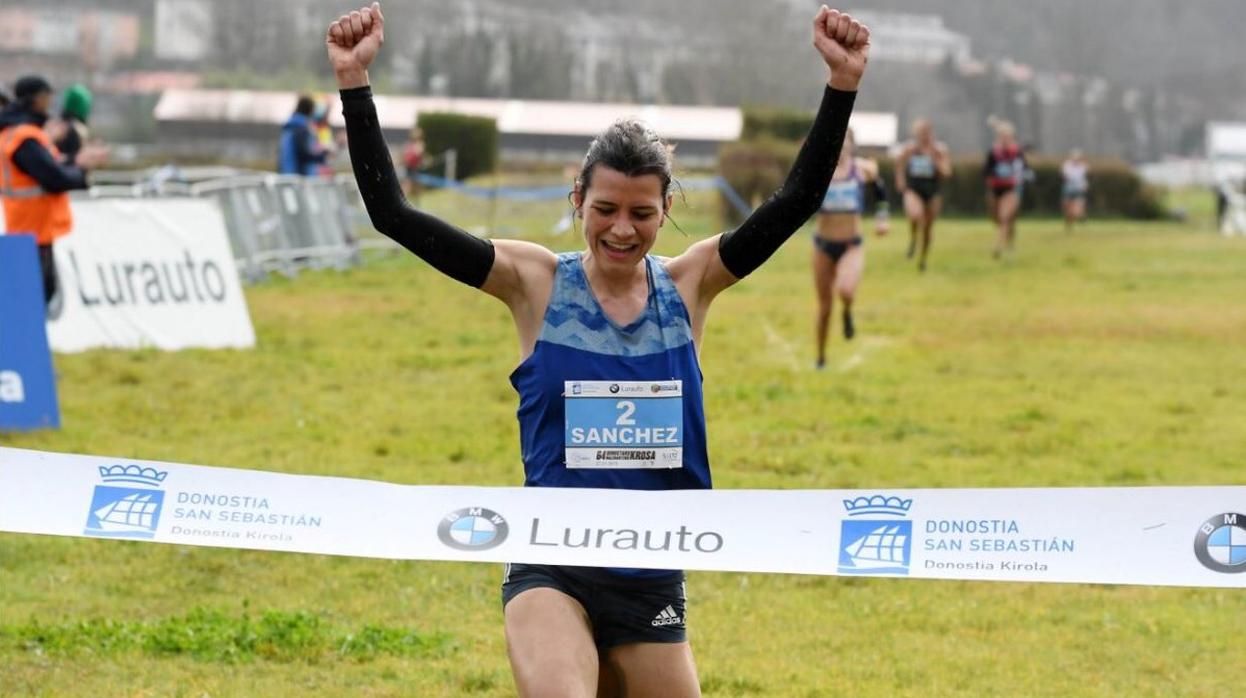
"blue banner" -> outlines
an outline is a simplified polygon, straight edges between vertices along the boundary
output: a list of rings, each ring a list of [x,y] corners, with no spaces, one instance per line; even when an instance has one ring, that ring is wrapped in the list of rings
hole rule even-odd
[[[34,238],[28,235],[0,235],[0,431],[57,428],[61,425],[45,322],[45,309],[40,265]]]

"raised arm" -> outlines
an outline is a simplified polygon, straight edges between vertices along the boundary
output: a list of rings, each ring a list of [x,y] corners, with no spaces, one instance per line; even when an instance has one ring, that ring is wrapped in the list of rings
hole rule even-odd
[[[435,217],[411,207],[403,193],[381,130],[371,92],[367,70],[384,40],[384,21],[378,2],[344,16],[329,25],[326,37],[327,50],[340,88],[352,167],[362,198],[374,227],[445,274],[476,289],[484,285],[494,264],[495,253],[493,245]]]
[[[698,311],[718,293],[754,271],[763,263],[818,210],[832,177],[846,133],[858,86],[866,66],[869,50],[869,30],[846,14],[822,6],[813,22],[813,43],[831,72],[815,120],[782,187],[755,211],[735,230],[695,245],[673,263],[673,272],[700,274],[696,281]]]

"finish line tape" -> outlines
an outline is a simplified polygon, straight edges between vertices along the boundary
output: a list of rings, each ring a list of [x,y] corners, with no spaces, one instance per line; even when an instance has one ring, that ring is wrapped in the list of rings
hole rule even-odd
[[[653,492],[614,490],[401,485],[372,481],[63,454],[0,448],[0,531],[80,537],[114,538],[189,545],[399,559],[545,563],[568,565],[946,579],[1246,588],[1246,487],[1186,487],[885,490],[692,490]]]

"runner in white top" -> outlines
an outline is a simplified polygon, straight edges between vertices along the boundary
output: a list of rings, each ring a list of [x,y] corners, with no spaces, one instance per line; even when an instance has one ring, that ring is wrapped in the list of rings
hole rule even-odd
[[[1062,165],[1063,184],[1062,189],[1062,210],[1064,215],[1066,232],[1072,232],[1074,224],[1085,220],[1086,214],[1086,203],[1088,192],[1088,164],[1081,150],[1074,148]]]

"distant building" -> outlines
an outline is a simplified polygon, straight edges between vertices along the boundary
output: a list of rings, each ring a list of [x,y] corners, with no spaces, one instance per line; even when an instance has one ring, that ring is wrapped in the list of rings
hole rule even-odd
[[[678,144],[679,161],[690,166],[715,164],[720,144],[739,139],[744,120],[739,108],[660,106],[651,105],[378,95],[376,99],[379,120],[391,144],[402,143],[420,112],[450,112],[496,119],[503,158],[518,161],[576,162],[582,158],[591,138],[621,117],[641,118],[663,137]],[[175,151],[216,153],[226,157],[263,158],[275,150],[278,131],[296,104],[296,93],[213,90],[167,90],[155,107],[159,145]],[[336,95],[328,95],[334,127],[343,127]]]
[[[740,108],[578,102],[377,95],[376,99],[379,122],[391,145],[401,144],[421,112],[448,112],[490,118],[496,120],[502,158],[512,161],[580,162],[591,139],[619,118],[640,118],[665,139],[678,145],[678,160],[681,166],[715,166],[720,145],[740,139],[744,119]],[[291,113],[297,97],[296,93],[187,89],[166,90],[155,107],[159,146],[182,154],[207,153],[238,159],[263,159],[275,150],[278,130]],[[896,144],[898,121],[895,114],[861,111],[853,113],[851,123],[858,146],[883,151]],[[344,127],[336,95],[328,95],[332,126]]]
[[[851,116],[849,125],[853,132],[854,141],[857,148],[882,154],[893,149],[898,145],[899,125],[899,118],[895,113],[863,111],[854,110]]]
[[[1246,162],[1246,123],[1240,122],[1209,122],[1206,126],[1206,152],[1208,160],[1217,161],[1229,161]]]

